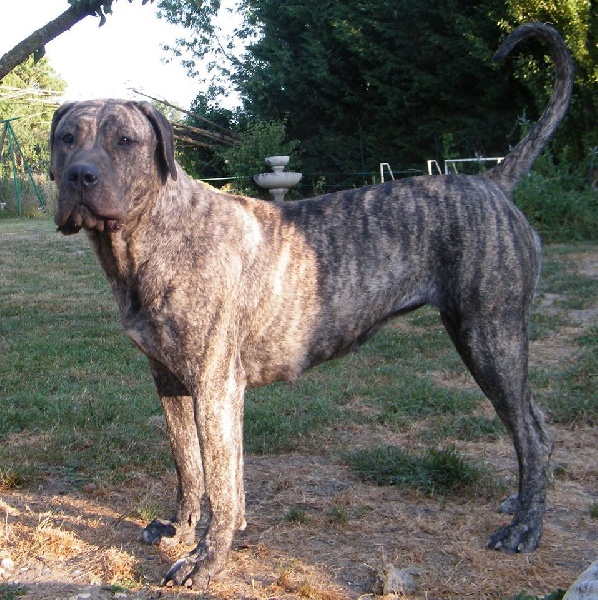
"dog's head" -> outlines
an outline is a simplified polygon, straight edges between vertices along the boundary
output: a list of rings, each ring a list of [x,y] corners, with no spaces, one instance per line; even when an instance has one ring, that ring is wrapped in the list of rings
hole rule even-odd
[[[65,234],[77,233],[80,229],[117,231],[122,226],[130,209],[158,191],[168,177],[177,178],[172,127],[165,117],[148,102],[106,100],[65,103],[54,114],[51,131],[51,178],[56,180],[59,189],[58,204],[55,220],[59,230]]]

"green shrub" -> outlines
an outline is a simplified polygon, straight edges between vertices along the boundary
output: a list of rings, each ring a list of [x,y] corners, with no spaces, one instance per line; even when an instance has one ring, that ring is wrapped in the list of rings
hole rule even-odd
[[[298,145],[298,141],[285,142],[285,126],[283,122],[277,121],[256,121],[248,127],[246,131],[241,134],[241,141],[224,151],[221,156],[225,161],[227,170],[231,176],[236,177],[234,185],[235,191],[247,195],[255,196],[264,191],[253,182],[253,175],[269,170],[264,161],[268,156],[291,155]]]
[[[366,482],[378,485],[410,487],[431,495],[448,495],[480,483],[483,479],[483,474],[480,469],[467,463],[455,448],[443,450],[430,449],[421,455],[393,446],[389,446],[357,451],[346,455],[346,460],[359,478]]]
[[[289,523],[295,524],[299,525],[307,522],[309,518],[305,510],[297,507],[291,507],[285,516],[284,520]]]
[[[589,188],[581,190],[567,189],[561,178],[550,178],[532,171],[521,181],[514,194],[514,201],[523,212],[540,235],[545,243],[585,240],[592,241],[598,240],[598,192]]]
[[[591,188],[587,179],[587,165],[574,163],[569,156],[568,148],[565,147],[558,156],[553,156],[550,150],[545,151],[537,160],[532,171],[523,178],[514,193],[514,202],[524,213],[542,237],[544,242],[560,242],[581,240],[592,241],[598,239],[598,190]]]

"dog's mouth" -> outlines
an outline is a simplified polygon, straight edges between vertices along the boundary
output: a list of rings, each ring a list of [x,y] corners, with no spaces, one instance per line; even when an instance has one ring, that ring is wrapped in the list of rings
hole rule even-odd
[[[93,231],[112,233],[119,231],[121,228],[121,224],[119,220],[113,218],[100,216],[95,213],[87,206],[83,204],[79,204],[69,211],[59,209],[55,217],[55,222],[57,226],[57,230],[65,235],[70,235],[78,233],[82,229]]]

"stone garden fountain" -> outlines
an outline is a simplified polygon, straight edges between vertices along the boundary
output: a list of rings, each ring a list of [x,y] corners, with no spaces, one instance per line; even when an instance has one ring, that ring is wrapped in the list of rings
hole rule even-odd
[[[290,188],[298,184],[302,177],[301,173],[290,171],[284,171],[284,167],[288,164],[290,156],[272,156],[265,159],[266,164],[271,167],[272,172],[262,173],[254,176],[254,180],[259,186],[268,190],[273,197],[275,202],[283,202],[285,194],[289,191]]]

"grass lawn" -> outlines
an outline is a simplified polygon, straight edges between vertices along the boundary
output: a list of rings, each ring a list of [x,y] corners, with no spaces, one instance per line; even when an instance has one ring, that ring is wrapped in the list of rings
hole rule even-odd
[[[285,559],[252,556],[253,568],[261,570],[251,596],[237,581],[237,592],[252,598],[353,598],[365,593],[368,561],[356,549],[353,566],[338,559],[335,574],[327,578],[317,572],[333,569],[325,557],[335,553],[310,546],[324,528],[331,528],[329,541],[354,529],[371,532],[374,516],[391,496],[418,522],[421,506],[453,506],[450,519],[468,521],[468,511],[458,507],[478,502],[490,511],[513,485],[513,464],[506,432],[461,363],[434,311],[425,308],[389,324],[358,352],[305,373],[297,385],[276,384],[247,393],[244,443],[248,457],[248,507],[259,531],[268,531],[269,543],[253,540],[247,547],[279,548],[281,530],[308,554],[293,546]],[[0,220],[0,517],[4,502],[20,507],[59,495],[76,501],[112,507],[119,519],[139,523],[171,509],[172,462],[160,406],[146,362],[122,331],[110,289],[83,234],[63,238],[48,219]],[[580,485],[575,521],[590,541],[561,570],[539,551],[533,567],[544,560],[554,576],[526,574],[523,578],[505,578],[494,554],[476,548],[491,558],[487,580],[497,579],[495,595],[484,596],[471,580],[455,587],[438,579],[450,560],[434,551],[433,565],[427,565],[426,539],[435,533],[421,524],[408,560],[424,569],[421,597],[429,589],[436,598],[458,598],[459,591],[472,586],[471,598],[500,598],[520,592],[529,580],[540,582],[536,593],[547,593],[564,584],[589,556],[598,554],[596,510],[596,466],[573,464],[575,439],[596,441],[592,428],[598,423],[596,376],[598,369],[598,245],[581,244],[546,246],[542,278],[533,319],[531,376],[536,396],[544,406],[559,439],[571,451],[565,463],[555,459],[555,481],[563,494]],[[94,564],[89,570],[100,583],[127,587],[129,597],[149,598],[153,570],[144,566],[144,549],[119,549],[131,558],[131,568],[105,570]],[[0,551],[19,556],[24,566],[42,551],[30,542],[39,525],[26,519],[0,542]],[[311,473],[320,473],[312,491],[302,495],[320,498],[337,481],[325,508],[289,493],[292,487],[309,485]],[[245,580],[242,549],[235,551],[233,579]],[[388,556],[406,543],[387,531]],[[40,583],[27,586],[32,596],[42,598],[47,589]],[[99,540],[86,540],[99,554],[113,551]],[[472,571],[481,568],[477,554],[464,559]],[[223,588],[214,598],[243,597]],[[355,596],[345,582],[354,568]],[[548,527],[548,549],[557,527],[557,521]],[[473,543],[481,547],[494,522]],[[260,530],[260,518],[272,518],[272,523]],[[114,564],[129,563],[117,553]],[[77,547],[74,558],[90,550]],[[311,585],[300,591],[303,578]],[[571,532],[570,520],[562,528]]]

